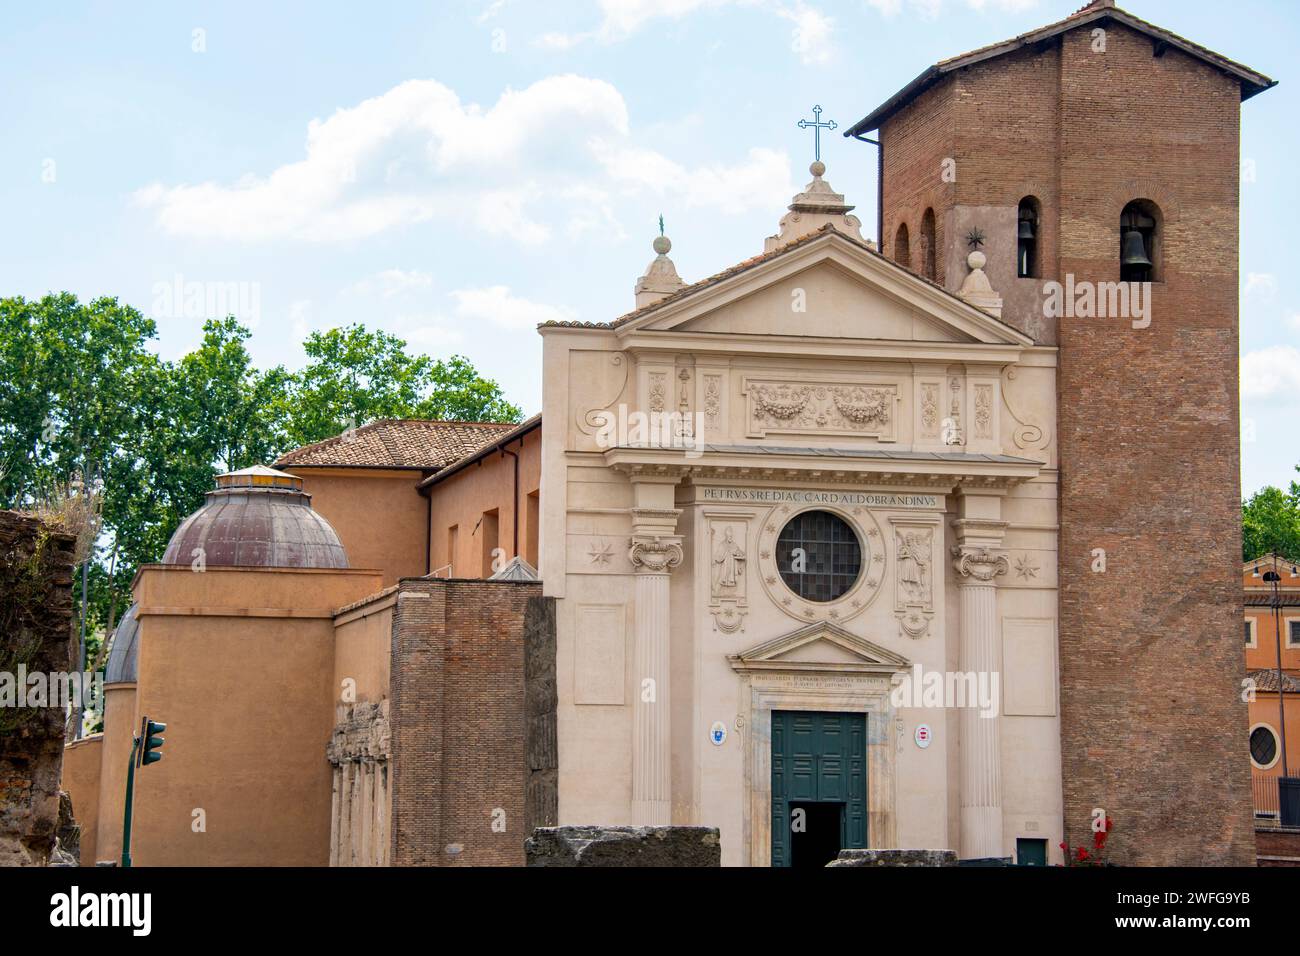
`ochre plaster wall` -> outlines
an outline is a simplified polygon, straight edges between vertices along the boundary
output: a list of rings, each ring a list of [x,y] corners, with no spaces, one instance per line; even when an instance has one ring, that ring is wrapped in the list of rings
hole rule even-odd
[[[435,571],[451,564],[451,571],[442,570],[439,577],[476,578],[483,574],[484,532],[480,522],[486,512],[496,510],[498,534],[495,543],[488,542],[488,553],[495,547],[502,548],[505,562],[515,555],[514,532],[515,499],[514,490],[514,462],[509,454],[494,452],[429,487],[432,498],[432,516],[430,527],[431,566]],[[518,549],[536,567],[535,556],[529,557],[528,496],[539,490],[541,431],[539,427],[507,445],[506,449],[519,455],[519,508]],[[449,552],[449,528],[457,526],[455,555]]]

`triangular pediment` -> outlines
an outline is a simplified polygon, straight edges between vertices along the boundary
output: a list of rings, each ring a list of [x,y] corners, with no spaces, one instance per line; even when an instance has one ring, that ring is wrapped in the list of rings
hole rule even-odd
[[[833,623],[817,622],[765,642],[728,658],[731,666],[738,671],[781,670],[816,671],[821,670],[890,674],[911,669],[912,663],[903,656],[856,635]]]
[[[634,332],[691,332],[756,336],[805,336],[841,339],[965,343],[1028,346],[1033,341],[1019,331],[876,253],[873,249],[833,229],[828,229],[684,290],[659,305],[648,307],[615,324],[621,336]]]

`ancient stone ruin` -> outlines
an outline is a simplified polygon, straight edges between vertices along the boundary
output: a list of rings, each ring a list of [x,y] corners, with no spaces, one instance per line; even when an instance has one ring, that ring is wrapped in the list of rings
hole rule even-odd
[[[630,827],[624,826],[562,826],[537,828],[525,844],[527,867],[719,867],[721,863],[721,843],[718,829],[710,827],[677,826]]]
[[[72,628],[72,598],[73,536],[52,531],[34,517],[0,510],[0,675],[9,675],[11,687],[18,673],[67,673],[77,670]],[[38,866],[74,860],[67,848],[56,850],[60,830],[75,844],[70,802],[61,813],[60,784],[65,732],[65,712],[63,706],[14,706],[0,706],[0,866]]]

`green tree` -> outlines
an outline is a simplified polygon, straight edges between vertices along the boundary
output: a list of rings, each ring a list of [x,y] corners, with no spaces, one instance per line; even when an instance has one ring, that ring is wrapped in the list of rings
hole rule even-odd
[[[413,417],[517,422],[522,414],[462,356],[441,360],[407,353],[403,339],[358,325],[311,334],[306,343],[309,364],[292,375],[279,366],[259,372],[245,347],[251,333],[232,316],[205,321],[200,346],[176,362],[161,361],[148,344],[157,335],[154,321],[109,297],[83,303],[64,292],[32,301],[21,298],[0,299],[0,507],[24,507],[75,476],[86,475],[103,497],[103,529],[89,565],[91,626],[109,627],[130,603],[130,582],[140,564],[158,561],[177,525],[202,504],[218,472],[271,461],[289,448],[327,438],[375,419]]]
[[[1293,481],[1288,492],[1268,485],[1243,502],[1243,558],[1247,561],[1275,552],[1289,559],[1300,560],[1300,485]]]
[[[310,362],[292,376],[285,393],[286,408],[282,415],[291,446],[308,445],[378,419],[429,418],[471,421],[519,421],[523,413],[504,399],[499,384],[480,376],[469,360],[457,355],[436,362],[427,355],[409,355],[404,340],[381,330],[372,333],[362,324],[310,333],[303,345]]]
[[[77,474],[100,475],[136,434],[138,404],[142,385],[159,362],[145,344],[157,334],[153,321],[110,297],[83,304],[70,294],[61,293],[30,302],[20,297],[0,299],[0,502],[22,504]]]
[[[303,345],[310,362],[292,377],[286,396],[285,418],[290,443],[295,446],[320,441],[374,420],[390,418],[440,418],[475,421],[518,421],[523,416],[519,408],[505,401],[499,384],[482,378],[467,359],[458,356],[436,361],[427,356],[407,354],[405,341],[384,331],[369,331],[361,324],[311,333]]]

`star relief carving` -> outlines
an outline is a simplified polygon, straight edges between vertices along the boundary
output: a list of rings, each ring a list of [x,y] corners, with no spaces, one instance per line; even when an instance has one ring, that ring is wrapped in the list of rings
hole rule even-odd
[[[587,553],[591,564],[597,566],[607,566],[612,562],[614,554],[611,543],[603,540],[592,542],[592,543]]]
[[[1017,557],[1015,564],[1015,572],[1017,576],[1025,580],[1036,579],[1040,567],[1036,560],[1031,556],[1027,554],[1023,554]]]

